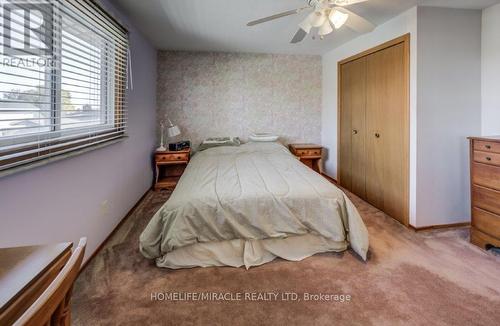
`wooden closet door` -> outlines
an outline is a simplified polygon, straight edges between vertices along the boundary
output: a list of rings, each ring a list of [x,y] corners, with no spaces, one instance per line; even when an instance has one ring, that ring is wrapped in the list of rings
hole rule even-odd
[[[406,223],[406,188],[405,178],[406,172],[404,168],[406,161],[405,145],[407,129],[405,124],[407,105],[406,101],[407,95],[406,91],[405,48],[404,44],[400,43],[367,56],[367,91],[366,96],[367,102],[366,107],[367,123],[367,158],[366,197],[368,201],[402,223]]]
[[[365,193],[365,119],[366,95],[366,58],[363,57],[345,64],[341,66],[341,93],[341,97],[342,101],[341,105],[340,124],[340,149],[339,153],[340,157],[339,172],[340,181],[341,185],[364,199]]]

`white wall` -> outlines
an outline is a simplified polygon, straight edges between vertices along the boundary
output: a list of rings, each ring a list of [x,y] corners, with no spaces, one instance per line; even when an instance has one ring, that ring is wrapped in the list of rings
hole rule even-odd
[[[155,144],[156,78],[156,51],[133,26],[127,25],[130,32],[130,45],[132,56],[134,90],[128,92],[129,128],[129,138],[119,143],[27,171],[1,178],[0,183],[0,247],[62,242],[71,241],[75,242],[82,236],[89,237],[85,260],[109,234],[130,209],[151,186],[152,182],[151,154]],[[107,207],[102,206],[103,201],[107,201]],[[126,17],[118,15],[126,23]],[[106,2],[107,8],[114,9]]]
[[[417,172],[416,227],[432,225],[466,222],[470,219],[469,158],[467,137],[481,134],[481,11],[444,8],[418,7],[418,29],[417,138]]]
[[[325,162],[325,173],[332,177],[337,177],[337,63],[346,58],[403,35],[409,33],[411,38],[410,55],[410,160],[410,169],[412,172],[410,175],[410,222],[414,220],[415,204],[414,206],[415,190],[416,135],[416,87],[417,81],[416,77],[417,57],[417,8],[414,7],[389,21],[377,27],[373,32],[361,36],[329,52],[323,56],[323,100],[322,123],[322,144],[326,148],[328,153]]]
[[[481,11],[475,10],[423,7],[415,7],[376,28],[373,32],[359,37],[328,53],[323,56],[323,94],[322,143],[328,150],[328,156],[325,162],[325,172],[334,178],[337,174],[337,62],[343,59],[407,33],[411,33],[410,62],[410,224],[417,227],[463,222],[469,220],[470,211],[467,137],[481,133]],[[486,17],[486,25],[498,24],[499,19]],[[498,27],[493,25],[491,34],[498,33]],[[499,84],[497,79],[492,82],[492,89]],[[495,64],[499,54],[492,54]],[[498,72],[489,79],[500,78]],[[489,120],[498,110],[487,115]],[[497,45],[498,38],[489,42]],[[500,93],[495,88],[494,96]]]
[[[483,10],[482,23],[482,135],[500,135],[500,4]]]

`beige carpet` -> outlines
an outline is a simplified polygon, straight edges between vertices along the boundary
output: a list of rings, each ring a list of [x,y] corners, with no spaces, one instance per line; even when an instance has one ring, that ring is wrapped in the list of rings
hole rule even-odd
[[[150,192],[101,252],[90,263],[77,280],[73,298],[73,325],[483,325],[500,325],[500,257],[468,244],[468,229],[416,233],[403,227],[376,209],[351,195],[370,232],[370,255],[368,262],[362,262],[351,250],[341,254],[327,253],[314,256],[297,263],[279,260],[249,270],[224,267],[171,270],[157,268],[138,253],[138,238],[149,219],[168,197],[168,192],[156,193]],[[218,297],[227,293],[225,298],[211,298],[216,300],[194,301],[175,301],[164,298],[159,294],[216,293]],[[318,301],[304,301],[304,294],[336,294],[351,295],[350,301],[332,297],[328,302],[324,296]],[[257,297],[261,293],[275,293],[278,297],[271,295]],[[287,293],[289,299],[297,298],[302,300],[286,300]],[[151,300],[152,294],[157,296],[157,300]]]

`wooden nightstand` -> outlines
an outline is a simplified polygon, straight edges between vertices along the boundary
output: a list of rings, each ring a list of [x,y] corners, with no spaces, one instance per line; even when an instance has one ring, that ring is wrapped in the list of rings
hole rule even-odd
[[[311,144],[290,144],[289,147],[290,151],[296,156],[306,165],[318,173],[321,173],[321,164],[322,154],[323,150],[321,145]]]
[[[154,186],[154,190],[167,189],[174,189],[190,159],[190,149],[186,149],[179,151],[173,151],[155,152],[155,165],[156,169]]]

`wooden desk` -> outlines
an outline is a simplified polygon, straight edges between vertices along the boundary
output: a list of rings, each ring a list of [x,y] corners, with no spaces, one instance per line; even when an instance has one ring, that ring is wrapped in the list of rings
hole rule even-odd
[[[61,244],[4,248],[0,248],[0,325],[10,325],[20,317],[24,312],[35,301],[54,279],[66,263],[71,255],[72,243],[59,243]]]

